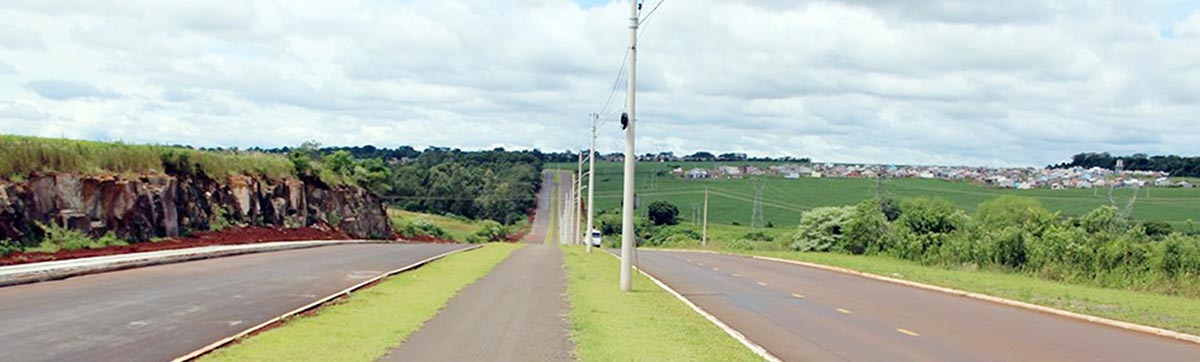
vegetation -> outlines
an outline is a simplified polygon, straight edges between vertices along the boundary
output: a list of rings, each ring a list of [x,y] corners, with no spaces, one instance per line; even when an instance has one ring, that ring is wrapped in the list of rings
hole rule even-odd
[[[678,223],[677,218],[679,211],[677,207],[665,201],[660,200],[650,204],[648,208],[648,216],[654,225],[673,225]]]
[[[95,249],[110,246],[118,246],[129,245],[126,241],[118,238],[110,232],[98,238],[93,238],[82,232],[65,228],[52,224],[38,224],[45,231],[45,235],[40,244],[35,247],[22,250],[20,244],[5,242],[4,246],[0,246],[0,256],[17,251],[54,253],[63,250]]]
[[[1148,156],[1144,154],[1136,154],[1128,156],[1113,156],[1108,153],[1081,153],[1072,157],[1072,161],[1052,166],[1059,168],[1079,167],[1086,168],[1098,167],[1113,170],[1118,160],[1123,161],[1125,170],[1154,171],[1164,171],[1173,176],[1200,177],[1200,157],[1182,157],[1174,155],[1162,156]]]
[[[879,223],[885,217],[879,209],[879,200],[867,200],[858,205],[851,217],[814,225],[809,219],[829,219],[820,209],[805,213],[792,249],[800,251],[834,251],[861,254],[882,254],[932,265],[969,267],[1023,273],[1048,279],[1120,289],[1147,291],[1164,294],[1200,297],[1200,238],[1179,233],[1163,234],[1159,231],[1150,232],[1141,224],[1123,219],[1114,207],[1101,207],[1079,217],[1067,217],[1048,211],[1035,199],[1009,196],[987,201],[979,205],[974,214],[968,214],[945,199],[927,198],[907,199],[901,202],[901,215],[893,223]],[[807,249],[796,246],[828,241],[831,245],[825,249]],[[855,223],[855,233],[829,231],[851,229],[850,223]]]
[[[487,274],[513,251],[521,246],[516,244],[489,244],[478,250],[452,255],[418,269],[389,278],[379,284],[352,294],[349,298],[318,310],[314,315],[290,319],[283,325],[249,337],[239,343],[205,356],[204,361],[376,361],[390,349],[400,345],[410,335],[433,317],[458,291]]]
[[[431,147],[409,162],[393,166],[389,191],[383,194],[397,206],[407,210],[430,213],[458,215],[473,219],[487,219],[510,225],[526,220],[526,211],[535,207],[537,190],[541,183],[541,161],[531,152],[507,152],[501,149],[491,151],[469,152]]]
[[[572,326],[572,337],[576,344],[576,355],[580,361],[758,361],[761,359],[668,293],[640,274],[634,276],[634,291],[629,293],[616,292],[619,265],[618,260],[602,252],[585,253],[581,247],[563,246],[569,280],[568,293],[572,308],[569,316]]]
[[[26,180],[35,174],[57,172],[90,175],[101,175],[110,174],[128,176],[152,174],[177,173],[203,175],[220,181],[231,175],[253,175],[276,179],[296,176],[292,166],[285,158],[260,153],[229,151],[213,152],[201,151],[179,146],[132,145],[121,143],[111,143],[5,135],[0,135],[0,178],[10,181]]]
[[[954,181],[920,179],[887,179],[878,184],[875,179],[821,178],[788,179],[765,177],[759,179],[763,182],[762,205],[766,221],[776,225],[797,225],[802,213],[815,207],[853,205],[876,196],[896,200],[924,196],[942,197],[958,208],[971,213],[982,202],[1002,196],[1023,196],[1038,200],[1047,209],[1068,216],[1081,216],[1100,206],[1112,205],[1105,190],[1070,189],[1066,190],[1037,189],[1033,190],[1002,189]],[[735,222],[749,226],[756,192],[754,179],[687,180],[668,174],[675,167],[689,169],[695,167],[714,168],[719,162],[642,162],[637,165],[636,187],[641,206],[662,200],[678,206],[681,223],[700,219],[706,189],[710,191],[709,223],[731,225]],[[1141,190],[1130,217],[1142,221],[1163,221],[1180,231],[1200,230],[1200,225],[1189,226],[1188,220],[1200,221],[1200,188],[1147,188]],[[619,210],[622,190],[622,164],[614,162],[597,162],[596,197],[597,210]],[[1124,207],[1135,190],[1118,188],[1113,194],[1118,206]],[[778,162],[739,162],[735,165],[752,164],[763,168]],[[648,208],[640,207],[637,214],[645,216]],[[891,213],[889,220],[894,219],[897,214]]]

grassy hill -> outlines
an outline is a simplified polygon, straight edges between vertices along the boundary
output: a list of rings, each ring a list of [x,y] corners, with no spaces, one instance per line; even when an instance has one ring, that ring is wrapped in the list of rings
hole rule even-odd
[[[636,185],[642,206],[658,200],[666,200],[680,208],[680,218],[685,222],[692,220],[694,207],[703,203],[705,189],[710,190],[709,223],[749,225],[755,194],[755,179],[687,180],[670,175],[655,175],[667,172],[674,166],[713,168],[714,162],[693,162],[657,163],[643,162],[638,164]],[[1071,215],[1078,215],[1110,203],[1106,189],[1088,190],[1079,189],[1061,190],[1038,189],[1034,190],[999,189],[962,182],[920,179],[887,179],[882,184],[881,195],[896,198],[923,196],[944,197],[966,211],[973,211],[980,202],[1004,195],[1016,195],[1037,198],[1048,209]],[[872,179],[820,178],[786,179],[775,177],[762,177],[762,200],[765,219],[778,226],[795,226],[802,212],[815,207],[848,205],[875,196],[876,182]],[[1141,220],[1162,220],[1170,223],[1178,229],[1186,227],[1188,219],[1200,221],[1200,189],[1152,188],[1140,190],[1132,217]],[[622,189],[622,163],[597,162],[596,203],[600,210],[615,210],[619,208]],[[1113,192],[1118,206],[1124,206],[1132,194],[1132,190],[1124,189]],[[575,164],[549,164],[545,167],[575,170]],[[644,207],[638,212],[645,213]]]

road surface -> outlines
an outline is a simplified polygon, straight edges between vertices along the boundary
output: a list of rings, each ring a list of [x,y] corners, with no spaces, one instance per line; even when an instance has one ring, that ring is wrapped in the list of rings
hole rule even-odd
[[[488,275],[465,288],[433,319],[428,322],[402,345],[388,354],[382,361],[570,361],[573,346],[569,338],[569,326],[565,318],[568,308],[565,295],[566,279],[562,253],[557,243],[544,244],[555,209],[550,205],[561,200],[570,187],[555,187],[552,170],[545,173],[542,189],[538,198],[538,209],[530,232],[524,240],[528,245],[514,252]],[[562,172],[560,183],[570,185],[570,173]]]
[[[572,173],[567,171],[559,171],[547,169],[543,174],[542,186],[537,197],[537,206],[534,219],[532,223],[530,232],[521,240],[525,243],[541,244],[546,242],[551,223],[558,220],[550,215],[561,208],[561,201],[567,196],[571,186]],[[557,172],[560,176],[560,181],[556,183],[553,176]],[[557,234],[548,236],[557,242]]]
[[[640,266],[751,340],[785,361],[1190,361],[1200,361],[1200,345],[1120,329],[1037,312],[844,274],[796,265],[727,255],[639,250]]]
[[[0,288],[0,361],[167,361],[376,276],[464,246],[449,244],[373,244],[369,245],[344,245],[236,256],[84,276],[64,280]]]

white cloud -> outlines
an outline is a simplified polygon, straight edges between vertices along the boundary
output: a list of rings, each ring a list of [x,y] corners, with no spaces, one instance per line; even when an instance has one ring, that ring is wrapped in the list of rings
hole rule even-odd
[[[741,151],[755,154],[809,156],[820,160],[903,163],[1046,164],[1086,151],[1194,154],[1200,131],[1193,125],[1200,106],[1200,17],[1194,6],[1155,1],[873,1],[693,0],[666,3],[644,28],[639,59],[639,152]],[[589,0],[584,8],[569,0],[272,2],[218,1],[158,2],[33,1],[13,0],[0,5],[0,132],[208,146],[281,146],[313,139],[329,144],[356,144],[563,149],[586,145],[586,114],[604,106],[627,42],[627,4]],[[622,150],[615,120],[625,98],[621,92],[608,112],[598,145],[607,153]]]

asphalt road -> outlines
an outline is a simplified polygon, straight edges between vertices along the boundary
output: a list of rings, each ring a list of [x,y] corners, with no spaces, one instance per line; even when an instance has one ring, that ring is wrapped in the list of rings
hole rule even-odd
[[[84,276],[64,280],[0,288],[0,361],[165,361],[178,357],[250,327],[381,274],[466,245],[440,244],[373,244],[369,245],[344,245],[236,256]]]
[[[656,277],[776,356],[788,361],[1200,361],[1200,345],[967,298],[954,296],[850,275],[783,263],[726,255],[640,250],[640,267]]]
[[[448,303],[444,309],[399,347],[388,354],[382,361],[570,361],[573,346],[569,338],[569,326],[565,319],[568,308],[566,300],[566,278],[562,252],[556,243],[544,245],[545,237],[552,219],[552,203],[560,200],[570,187],[556,187],[551,170],[545,173],[532,229],[523,241],[530,244],[514,252],[490,273],[464,289]],[[564,171],[561,177],[563,185],[570,185],[570,175]]]
[[[514,362],[537,361],[571,361],[572,344],[569,337],[569,326],[565,318],[568,309],[565,294],[566,278],[563,266],[563,257],[558,245],[528,245],[514,252],[488,275],[464,289],[433,319],[428,322],[397,349],[394,350],[381,361],[510,361]]]
[[[567,171],[561,171],[547,170],[543,174],[543,180],[541,188],[537,197],[537,206],[534,219],[532,223],[530,232],[522,239],[522,243],[541,244],[545,243],[552,218],[551,213],[555,210],[553,206],[555,202],[560,202],[568,194],[573,175]],[[562,185],[562,188],[555,182],[553,177],[555,172],[559,172]],[[557,235],[550,235],[557,240]],[[556,192],[558,196],[555,198]]]

